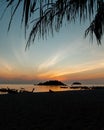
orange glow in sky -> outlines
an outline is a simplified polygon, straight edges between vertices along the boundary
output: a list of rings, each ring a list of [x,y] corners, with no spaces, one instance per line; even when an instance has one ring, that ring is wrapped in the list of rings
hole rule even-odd
[[[7,36],[7,30],[9,17],[12,13],[8,11],[4,18],[0,21],[0,29],[1,27],[0,36],[0,83],[4,83],[9,80],[14,82],[18,82],[22,81],[25,83],[32,81],[37,81],[55,79],[64,81],[79,80],[87,81],[90,80],[94,80],[100,83],[102,78],[104,78],[104,47],[103,42],[104,44],[104,39],[102,39],[102,44],[103,45],[99,46],[96,44],[96,40],[94,38],[93,44],[89,43],[89,39],[84,39],[83,36],[85,30],[88,26],[88,23],[84,23],[80,24],[78,23],[74,24],[68,25],[62,27],[59,33],[55,33],[53,37],[49,36],[48,35],[47,40],[37,39],[35,40],[34,44],[30,46],[29,50],[25,51],[26,41],[25,37],[24,36],[24,30],[20,28],[19,24],[18,26],[19,21],[18,17],[20,17],[20,13],[17,12],[17,13],[12,24],[11,30],[10,31]],[[0,8],[0,12],[1,10],[3,8]],[[104,82],[103,79],[102,84]]]

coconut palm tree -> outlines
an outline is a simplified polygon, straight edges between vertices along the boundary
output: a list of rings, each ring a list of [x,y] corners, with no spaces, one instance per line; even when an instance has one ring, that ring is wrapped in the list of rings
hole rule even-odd
[[[26,48],[29,47],[31,42],[35,42],[34,41],[37,35],[40,37],[45,38],[51,33],[53,36],[54,31],[59,31],[62,26],[63,26],[63,22],[66,20],[69,24],[69,27],[71,22],[75,22],[78,20],[77,19],[81,21],[79,22],[86,22],[86,20],[89,20],[90,21],[90,25],[89,26],[85,31],[85,37],[89,34],[93,41],[93,35],[95,35],[98,44],[101,44],[101,40],[104,33],[104,0],[6,0],[2,0],[1,4],[2,3],[6,2],[6,6],[4,10],[5,13],[7,9],[11,8],[11,15],[9,23],[8,30],[9,30],[15,14],[20,8],[21,7],[22,8],[21,12],[22,20],[21,18],[21,23],[24,24],[25,28],[25,35],[29,27],[32,26],[29,35],[27,43]]]

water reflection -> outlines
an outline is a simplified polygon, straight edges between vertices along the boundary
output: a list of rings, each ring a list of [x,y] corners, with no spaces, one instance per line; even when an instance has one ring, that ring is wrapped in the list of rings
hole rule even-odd
[[[56,86],[39,86],[39,85],[35,87],[35,92],[49,92],[49,90],[56,91],[64,91],[71,90],[69,86],[68,87]]]
[[[23,91],[33,92],[34,89],[34,92],[49,92],[49,90],[56,91],[54,92],[59,91],[64,91],[73,90],[69,88],[71,87],[69,86],[64,86],[66,87],[60,86],[47,86],[41,85],[43,86],[39,85],[37,85],[27,84],[29,85],[25,84],[27,85],[23,84],[5,84],[7,85],[3,84],[4,85],[0,85],[0,88],[8,89],[7,88],[18,90],[18,92]],[[1,95],[1,91],[0,93]]]
[[[71,85],[63,86],[52,86],[54,85],[50,86],[40,85],[26,84],[0,84],[0,89],[8,89],[9,87],[9,89],[18,91],[18,93],[25,91],[23,92],[29,92],[33,93],[34,91],[34,93],[41,92],[49,92],[51,90],[55,92],[60,91],[67,91],[78,90],[82,90],[97,89],[104,89],[104,85],[96,85],[98,86],[94,85],[96,86],[92,85],[79,86],[75,87],[76,86],[72,87]],[[5,92],[0,92],[0,94],[5,94]]]

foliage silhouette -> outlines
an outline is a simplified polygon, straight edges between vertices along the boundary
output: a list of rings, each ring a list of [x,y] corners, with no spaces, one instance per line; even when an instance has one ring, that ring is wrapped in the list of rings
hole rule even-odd
[[[40,85],[52,85],[55,86],[53,85],[57,86],[59,85],[66,86],[66,84],[65,84],[60,81],[56,80],[51,80],[41,83],[37,84]]]
[[[35,42],[34,41],[37,35],[38,35],[40,39],[42,37],[43,39],[48,37],[47,36],[51,33],[53,36],[54,30],[58,32],[62,26],[65,19],[69,23],[77,21],[78,18],[80,21],[81,22],[86,22],[87,19],[91,21],[91,23],[87,29],[85,31],[85,38],[88,34],[90,35],[92,40],[93,40],[93,35],[95,35],[98,44],[101,44],[101,40],[104,33],[104,0],[16,0],[18,1],[12,0],[5,0],[6,6],[4,10],[5,13],[7,9],[11,7],[12,11],[9,23],[8,30],[9,30],[14,16],[16,12],[17,11],[21,8],[19,8],[21,5],[22,9],[21,16],[22,16],[21,23],[24,24],[25,28],[25,34],[27,33],[28,29],[28,27],[32,26],[27,42],[26,48],[30,46],[31,42]],[[4,3],[4,1],[0,2],[3,3]]]

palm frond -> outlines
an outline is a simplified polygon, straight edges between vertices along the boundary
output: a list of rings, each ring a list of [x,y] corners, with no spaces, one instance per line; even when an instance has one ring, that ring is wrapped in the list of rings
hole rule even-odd
[[[11,16],[8,27],[8,31],[9,31],[13,17],[14,16],[16,11],[18,8],[21,1],[22,0],[18,0],[18,2],[14,9],[12,14],[11,15]],[[10,0],[12,1],[7,5],[7,7],[10,6],[10,3],[11,5],[14,0]]]
[[[94,34],[97,40],[97,43],[100,44],[101,44],[101,40],[104,33],[104,2],[99,2],[97,13],[94,19],[91,23],[89,27],[86,29],[85,33],[85,37],[89,34],[91,37],[93,41],[93,36]]]
[[[98,45],[99,44],[101,43],[101,39],[104,32],[104,0],[17,0],[17,2],[14,0],[5,0],[5,1],[7,4],[6,8],[12,7],[12,6],[15,2],[15,8],[14,6],[13,10],[9,23],[8,29],[10,29],[11,24],[16,11],[18,10],[18,8],[20,5],[21,4],[23,9],[21,12],[22,19],[21,22],[25,27],[25,35],[28,28],[28,25],[31,29],[27,42],[26,48],[30,46],[31,42],[34,42],[35,39],[38,34],[39,39],[40,38],[47,38],[48,35],[51,34],[53,35],[54,31],[59,31],[63,24],[65,19],[69,23],[78,21],[77,20],[77,19],[81,21],[79,22],[84,22],[89,19],[90,20],[92,20],[93,17],[95,17],[88,28],[85,32],[85,36],[87,36],[89,33],[93,40],[93,34],[94,34],[97,40]],[[37,13],[34,12],[38,11],[37,12]],[[34,15],[34,20],[33,18]],[[31,27],[32,25],[32,29]]]
[[[49,7],[44,10],[44,2],[40,4],[40,16],[39,16],[37,21],[34,21],[33,27],[31,31],[27,42],[27,45],[29,48],[31,41],[34,42],[35,38],[37,35],[37,34],[44,39],[45,36],[46,38],[49,33],[53,34],[53,30],[58,31],[59,31],[63,24],[64,19],[66,18],[69,23],[74,22],[72,21],[76,21],[79,17],[80,21],[85,21],[88,17],[90,20],[93,15],[93,13],[97,8],[97,1],[93,0],[57,0],[57,1],[52,3]]]

